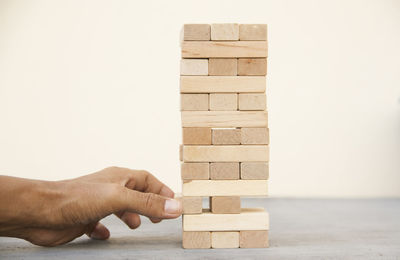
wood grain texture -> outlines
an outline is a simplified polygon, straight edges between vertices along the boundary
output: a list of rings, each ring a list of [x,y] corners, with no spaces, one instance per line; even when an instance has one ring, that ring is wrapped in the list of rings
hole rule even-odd
[[[182,204],[183,208],[183,214],[198,214],[202,213],[202,197],[190,197],[184,196],[186,197],[181,197]]]
[[[208,162],[206,163],[181,163],[181,176],[182,180],[208,180],[209,178],[209,164]]]
[[[180,75],[193,75],[197,76],[202,75],[208,75],[208,59],[182,59],[180,63]]]
[[[209,201],[210,206],[210,210],[212,213],[219,214],[236,214],[241,212],[241,204],[240,197],[238,196],[216,196],[218,197],[213,196],[212,198],[211,196]]]
[[[267,59],[265,58],[240,58],[242,59],[238,59],[238,75],[241,76],[265,76],[267,73]]]
[[[195,77],[187,76],[180,76],[180,89],[181,93],[235,93],[244,92],[248,93],[253,92],[258,92],[263,93],[266,89],[266,77],[260,76],[243,76],[239,77],[235,76],[199,76]]]
[[[182,234],[182,247],[186,249],[209,248],[211,247],[211,232],[185,232],[185,230]]]
[[[263,41],[267,41],[267,24],[240,24],[239,27],[239,39],[242,41],[255,41],[259,40]]]
[[[235,23],[222,23],[218,24],[211,24],[211,40],[214,41],[238,41],[239,39],[239,25]]]
[[[230,129],[226,129],[214,128],[216,129],[212,129],[212,144],[217,145],[229,145],[240,144],[241,142],[241,129],[234,129],[236,128]]]
[[[241,144],[269,144],[269,129],[267,128],[241,128]],[[212,129],[212,140],[214,134]]]
[[[213,180],[236,180],[240,178],[240,170],[239,163],[237,162],[213,162],[215,163],[210,163],[210,179]]]
[[[209,110],[212,111],[234,111],[238,110],[238,97],[236,93],[211,93],[209,96]]]
[[[184,111],[208,111],[209,105],[209,99],[208,94],[181,94],[181,110]]]
[[[183,144],[194,144],[192,145],[201,144],[205,144],[203,145],[211,144],[212,139],[211,128],[203,127],[190,127],[188,128],[184,127],[183,129],[182,127],[182,132]]]
[[[244,94],[242,93],[240,94],[239,95],[239,110],[246,111],[262,111],[266,109],[266,96],[265,94],[253,93],[248,93]]]
[[[243,248],[265,248],[269,247],[268,230],[247,230],[245,231],[240,231],[240,247]]]
[[[193,180],[184,182],[182,186],[182,195],[185,196],[264,196],[268,195],[268,181],[264,180]]]
[[[211,38],[211,26],[208,24],[184,24],[182,32],[184,41],[209,41]]]
[[[258,162],[241,162],[240,165],[241,168],[240,173],[240,178],[246,180],[267,180],[269,177],[269,167],[268,163]]]
[[[209,67],[208,70],[209,75],[216,76],[236,76],[237,74],[237,59],[235,58],[210,58],[208,64]]]
[[[239,246],[239,232],[235,231],[237,232],[211,232],[211,247],[214,248],[238,248]]]

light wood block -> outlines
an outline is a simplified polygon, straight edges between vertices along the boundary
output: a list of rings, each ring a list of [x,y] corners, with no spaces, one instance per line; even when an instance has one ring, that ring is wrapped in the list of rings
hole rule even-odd
[[[187,249],[191,249],[210,248],[211,246],[211,232],[185,232],[185,230],[182,234],[182,244],[183,248]]]
[[[269,167],[268,163],[256,162],[243,162],[241,163],[240,164],[241,169],[240,171],[241,179],[254,180],[267,180],[269,177]]]
[[[208,75],[208,59],[182,59],[180,65],[180,75]]]
[[[208,70],[209,75],[218,76],[236,76],[237,74],[237,59],[235,58],[210,58],[208,64],[209,67]]]
[[[219,214],[236,214],[241,212],[241,204],[240,197],[236,196],[221,196],[217,197],[210,197],[210,210],[212,213]]]
[[[267,73],[267,59],[265,58],[240,58],[242,59],[238,59],[238,75],[243,76],[260,76],[264,75],[264,77]]]
[[[211,38],[211,26],[208,24],[185,24],[183,27],[183,40],[186,41],[209,41]]]
[[[259,58],[267,57],[267,41],[228,41],[224,42],[212,41],[184,41],[182,43],[181,50],[182,58],[252,58],[261,57]]]
[[[188,146],[183,146],[183,160],[186,162],[240,162],[244,161],[253,162],[255,161],[260,162],[265,162],[269,161],[269,147],[266,145],[227,145],[221,146],[217,145],[205,146],[197,146],[192,145]]]
[[[182,161],[183,161],[183,145],[180,145],[179,148],[179,160]]]
[[[259,40],[263,41],[267,41],[267,24],[240,24],[239,29],[239,38],[240,40],[251,41],[255,41]]]
[[[239,246],[239,232],[211,232],[211,247],[214,248],[238,248]]]
[[[181,176],[182,180],[208,180],[209,178],[209,163],[181,163]]]
[[[237,180],[240,178],[239,169],[239,163],[237,162],[216,162],[214,163],[210,163],[210,179],[213,180]]]
[[[268,230],[263,230],[253,231],[247,230],[249,231],[240,231],[240,247],[243,248],[265,248],[269,247]]]
[[[205,212],[204,209],[202,214],[190,215],[183,215],[183,231],[227,231],[250,230],[269,230],[269,216],[267,212],[262,208],[245,208],[241,209],[241,213],[237,214],[214,214],[210,212]]]
[[[268,127],[268,120],[267,111],[182,111],[181,114],[182,127],[223,127],[227,128],[244,127]]]
[[[209,102],[208,104],[209,99],[208,94],[181,94],[181,110],[184,111],[207,111],[209,106]]]
[[[211,144],[212,136],[211,128],[203,127],[183,127],[182,130],[183,144],[194,144],[192,145],[199,144],[205,144],[203,145]]]
[[[241,144],[269,144],[269,129],[267,128],[241,128]],[[214,132],[212,132],[212,141],[214,138]]]
[[[236,144],[240,144],[241,142],[241,129],[222,129],[216,128],[218,129],[212,129],[212,144],[217,145],[227,145],[232,144],[230,145]]]
[[[238,99],[237,94],[229,94],[213,93],[209,95],[209,110],[214,111],[236,111],[238,108]]]
[[[202,197],[182,197],[181,199],[183,207],[183,214],[198,214],[202,213]]]
[[[193,180],[184,182],[182,186],[182,192],[183,196],[266,196],[268,193],[268,181],[264,180]]]
[[[246,111],[266,110],[266,95],[264,94],[250,93],[252,94],[239,94],[239,110]]]
[[[211,40],[214,41],[238,41],[239,39],[239,25],[234,23],[226,23],[222,24],[211,24]]]
[[[265,92],[266,88],[266,77],[258,76],[243,76],[239,77],[233,76],[200,76],[196,77],[186,76],[180,76],[180,89],[181,93],[229,93],[229,92],[233,93],[244,92],[248,93],[253,92]]]

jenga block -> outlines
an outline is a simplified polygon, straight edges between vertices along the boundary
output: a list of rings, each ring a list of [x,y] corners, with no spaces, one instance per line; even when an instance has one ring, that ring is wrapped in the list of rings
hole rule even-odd
[[[209,163],[182,163],[181,166],[181,174],[182,180],[208,180],[209,178]]]
[[[182,127],[223,127],[227,128],[242,127],[268,127],[268,122],[267,111],[205,111],[185,111],[181,113]]]
[[[212,129],[212,144],[217,145],[237,144],[241,144],[241,129]]]
[[[224,42],[212,41],[183,41],[181,50],[182,58],[257,58],[255,57],[263,58],[267,57],[267,41],[228,41]]]
[[[183,144],[211,144],[211,128],[203,127],[183,127],[182,130]]]
[[[248,41],[254,41],[258,40],[265,41],[267,40],[267,25],[265,24],[240,24],[239,29],[239,38],[242,42],[243,40]]]
[[[266,196],[268,193],[268,180],[193,180],[184,182],[182,186],[182,195],[185,196]]]
[[[220,93],[216,94],[210,94],[209,99],[209,109],[212,111],[236,111],[238,106],[238,101],[237,94],[223,94]]]
[[[269,144],[269,129],[267,128],[241,128],[241,144]],[[214,138],[214,132],[212,132],[212,141]]]
[[[180,145],[179,148],[179,160],[182,161],[183,161],[183,145]]]
[[[262,208],[243,208],[239,214],[216,214],[209,212],[203,210],[203,214],[189,215],[183,215],[183,231],[227,231],[250,230],[269,230],[269,216],[267,212]]]
[[[214,163],[210,163],[210,179],[213,180],[235,180],[239,179],[239,163],[237,162],[218,162]]]
[[[239,232],[238,232],[232,231],[234,232],[211,232],[211,247],[214,248],[238,248],[239,246]]]
[[[239,40],[239,25],[237,24],[230,24],[226,23],[224,24],[211,24],[211,40],[214,41],[235,41]]]
[[[257,180],[267,180],[269,177],[269,170],[268,163],[258,162],[242,162],[241,165],[240,175],[241,175],[240,179]]]
[[[209,99],[207,94],[181,94],[181,110],[186,111],[207,111],[208,109],[208,101]]]
[[[239,110],[248,111],[261,110],[265,110],[266,108],[266,98],[265,94],[262,94],[253,93],[249,94],[239,94]]]
[[[186,41],[208,41],[212,38],[210,38],[211,34],[210,25],[208,24],[185,24],[183,27],[183,40]]]
[[[183,248],[188,249],[211,248],[211,232],[185,232],[185,230],[182,234],[182,244]]]
[[[208,71],[209,75],[218,76],[236,76],[237,74],[237,59],[235,58],[210,58],[209,60],[208,67],[209,65]]]
[[[248,93],[253,92],[265,92],[266,86],[266,77],[258,76],[243,76],[239,77],[235,76],[200,76],[196,77],[186,76],[180,76],[180,89],[181,93],[226,93],[233,92],[231,93],[246,92]]]
[[[268,230],[256,230],[252,231],[248,230],[249,231],[240,231],[240,247],[243,248],[265,248],[269,247],[268,232]]]
[[[183,59],[181,60],[180,69],[180,74],[183,75],[208,75],[208,59]]]
[[[202,197],[182,197],[181,200],[182,200],[183,210],[183,214],[198,214],[202,213]]]
[[[238,196],[222,196],[216,197],[212,196],[214,197],[210,197],[210,210],[212,213],[219,214],[231,214],[240,213],[241,211],[241,204],[240,197]]]
[[[255,161],[259,162],[263,161],[265,162],[269,161],[269,147],[266,145],[226,145],[221,146],[217,145],[206,146],[208,145],[200,146],[191,145],[189,146],[183,146],[183,160],[186,162],[234,162],[249,161],[247,162]]]
[[[267,73],[267,59],[265,58],[240,58],[242,59],[238,59],[238,75],[241,76],[265,76]]]

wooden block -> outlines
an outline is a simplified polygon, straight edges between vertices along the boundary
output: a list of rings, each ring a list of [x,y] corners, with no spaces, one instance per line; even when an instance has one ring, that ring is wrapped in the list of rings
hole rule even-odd
[[[185,24],[183,27],[183,40],[186,41],[209,41],[211,38],[211,29],[210,31],[211,26],[208,24]]]
[[[266,196],[268,193],[268,181],[264,180],[193,180],[184,182],[182,186],[182,192],[183,196]]]
[[[183,207],[183,214],[198,214],[202,213],[202,197],[182,197],[181,199]]]
[[[251,41],[256,41],[258,40],[263,41],[267,41],[267,24],[240,24],[239,27],[239,38],[240,40]]]
[[[208,59],[182,59],[180,65],[180,75],[208,75]]]
[[[241,128],[241,144],[269,144],[269,129],[267,128]],[[212,131],[212,136],[214,136],[214,134]],[[213,139],[215,137],[212,137],[212,141]]]
[[[215,163],[210,163],[210,179],[213,180],[236,180],[240,178],[239,169],[239,163],[237,162],[217,162]]]
[[[212,41],[184,41],[182,43],[181,50],[182,58],[254,58],[258,57],[263,58],[267,57],[267,41],[234,41],[230,42],[228,41],[224,42]]]
[[[228,231],[251,230],[269,230],[269,217],[267,212],[262,208],[243,208],[239,214],[216,214],[209,212],[203,210],[203,214],[189,215],[183,215],[183,231]]]
[[[237,74],[237,59],[235,58],[210,58],[208,64],[208,71],[209,75],[218,76],[236,76]]]
[[[264,94],[250,93],[252,94],[239,94],[239,110],[247,111],[264,110],[266,109],[266,95]]]
[[[179,160],[182,161],[183,161],[183,145],[180,145],[179,148]]]
[[[209,106],[208,101],[209,99],[208,94],[181,94],[181,110],[186,111],[207,111]]]
[[[185,232],[185,230],[182,234],[182,244],[183,248],[188,249],[211,248],[211,232]]]
[[[241,204],[240,197],[238,196],[220,196],[218,197],[210,197],[210,210],[212,213],[219,214],[231,214],[240,213],[241,211]]]
[[[211,128],[203,127],[183,127],[182,130],[183,144],[211,144]]]
[[[239,25],[234,23],[228,24],[230,23],[227,23],[223,24],[211,24],[211,40],[214,41],[238,41],[239,39]]]
[[[209,97],[209,109],[212,111],[236,111],[238,108],[238,99],[237,94],[223,94],[219,93],[215,94],[211,93]]]
[[[214,248],[238,248],[239,246],[239,232],[211,232],[211,247]]]
[[[269,177],[269,167],[268,163],[256,162],[242,162],[241,165],[240,176],[241,174],[241,179],[256,180],[267,180]]]
[[[243,76],[239,77],[233,76],[200,76],[196,77],[186,76],[180,76],[180,89],[181,93],[227,93],[231,92],[232,93],[245,92],[249,93],[254,92],[265,92],[266,86],[266,77],[258,76]]]
[[[241,140],[241,129],[212,129],[212,144],[217,145],[237,144],[240,144]]]
[[[244,127],[268,127],[268,120],[267,111],[185,111],[181,113],[182,127],[223,127],[227,128]]]
[[[209,163],[182,163],[181,166],[181,176],[182,180],[208,180],[209,178]]]
[[[260,162],[265,162],[269,161],[269,147],[266,145],[216,145],[206,146],[208,145],[200,146],[191,145],[189,146],[183,146],[183,160],[186,162],[240,162],[244,161],[253,162],[253,161]]]
[[[265,248],[269,247],[268,232],[268,230],[260,230],[256,231],[256,230],[252,231],[248,230],[250,231],[240,231],[240,247],[243,248]]]
[[[264,77],[267,73],[267,59],[265,58],[240,58],[242,59],[238,59],[238,75],[241,76],[259,76],[264,75]]]

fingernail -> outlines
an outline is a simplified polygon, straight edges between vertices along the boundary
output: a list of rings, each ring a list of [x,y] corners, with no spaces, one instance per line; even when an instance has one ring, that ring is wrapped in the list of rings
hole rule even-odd
[[[166,213],[171,214],[180,214],[181,212],[181,202],[177,200],[173,199],[167,199],[165,202],[164,209]]]

